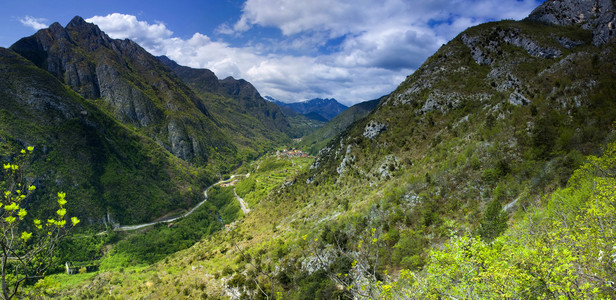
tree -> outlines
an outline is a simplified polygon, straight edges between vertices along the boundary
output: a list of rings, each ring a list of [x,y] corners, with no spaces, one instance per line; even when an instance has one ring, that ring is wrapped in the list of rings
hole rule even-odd
[[[37,187],[25,181],[24,170],[28,156],[32,154],[34,147],[29,146],[13,158],[13,162],[3,164],[3,177],[0,183],[0,239],[1,281],[2,291],[0,295],[5,300],[11,299],[18,294],[19,287],[28,280],[41,278],[52,263],[52,257],[60,239],[64,237],[69,229],[77,225],[80,221],[75,217],[70,218],[70,226],[66,226],[66,194],[62,192],[57,193],[57,202],[59,207],[55,215],[45,221],[35,218],[25,217],[29,214],[26,208],[26,200],[32,196]]]
[[[480,227],[478,229],[478,233],[484,240],[491,241],[497,237],[504,232],[507,228],[507,224],[508,218],[507,213],[503,211],[502,206],[499,199],[493,199],[489,204],[480,223]]]

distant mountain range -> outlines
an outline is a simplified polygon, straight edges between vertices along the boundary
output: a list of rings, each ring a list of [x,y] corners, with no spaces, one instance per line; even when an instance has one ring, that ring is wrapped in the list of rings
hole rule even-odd
[[[320,150],[327,145],[327,143],[341,133],[356,121],[365,117],[377,107],[381,99],[387,98],[384,96],[378,99],[363,102],[353,105],[313,132],[304,137],[300,145],[303,149],[304,148],[314,155]]]
[[[283,108],[286,107],[297,113],[301,114],[311,119],[319,121],[326,122],[332,119],[347,109],[348,107],[340,103],[336,99],[330,98],[323,99],[321,98],[316,98],[299,102],[288,103],[280,101],[266,95],[265,99],[274,103]]]

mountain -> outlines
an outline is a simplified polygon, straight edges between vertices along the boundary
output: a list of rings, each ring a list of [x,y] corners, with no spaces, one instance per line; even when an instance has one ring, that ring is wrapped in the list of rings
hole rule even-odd
[[[613,284],[614,194],[616,159],[616,41],[613,37],[613,1],[547,0],[525,20],[492,22],[469,28],[443,46],[363,118],[356,121],[325,146],[306,171],[299,171],[299,166],[276,157],[247,166],[252,175],[236,187],[241,191],[254,189],[287,174],[291,168],[299,172],[266,193],[260,190],[251,212],[225,230],[150,267],[103,271],[52,295],[83,298],[111,291],[127,298],[164,297],[326,299],[502,299],[608,299],[616,297]],[[133,288],[156,285],[157,290]]]
[[[54,195],[61,191],[67,192],[68,210],[83,220],[85,225],[103,226],[117,223],[126,224],[154,220],[172,211],[190,208],[201,200],[201,189],[214,179],[212,172],[192,167],[168,152],[153,139],[120,122],[106,110],[100,108],[95,101],[85,99],[65,85],[54,76],[13,51],[0,48],[0,143],[0,155],[5,162],[27,146],[34,146],[33,158],[27,171],[27,181],[37,186],[34,196],[35,202],[28,203],[29,210],[35,215],[54,215],[48,210],[56,208]]]
[[[51,74],[85,98],[91,100],[123,123],[133,127],[154,140],[175,155],[187,161],[202,165],[211,162],[222,167],[239,163],[237,157],[259,155],[250,147],[263,144],[260,139],[253,145],[249,142],[238,143],[229,134],[234,130],[227,130],[229,123],[222,117],[207,109],[228,98],[230,93],[236,93],[235,101],[243,101],[244,106],[252,100],[256,90],[247,88],[249,83],[227,79],[215,95],[222,99],[197,94],[158,59],[130,40],[115,40],[110,38],[95,25],[87,23],[80,17],[76,17],[64,28],[57,23],[15,43],[10,48]],[[275,120],[278,116],[255,116],[272,135],[282,135],[277,126],[286,127],[285,120]],[[201,90],[208,90],[207,81]],[[244,132],[238,129],[240,135]]]
[[[289,122],[290,126],[289,135],[294,138],[299,138],[305,136],[309,134],[315,130],[323,126],[327,121],[325,118],[317,113],[313,113],[303,114],[298,112],[294,110],[283,102],[276,100],[269,96],[265,96],[264,99],[273,104],[278,106],[283,114]]]
[[[0,103],[3,125],[0,140],[9,149],[18,151],[27,145],[34,145],[39,151],[32,171],[38,175],[34,180],[41,185],[41,209],[45,209],[53,190],[62,189],[80,200],[69,204],[69,209],[78,209],[78,215],[89,224],[99,226],[110,223],[128,224],[154,220],[170,214],[176,214],[198,202],[203,188],[214,181],[214,174],[225,173],[248,159],[257,157],[279,143],[287,141],[288,122],[275,105],[265,102],[251,84],[243,80],[225,79],[183,81],[174,71],[132,41],[111,39],[95,25],[86,22],[80,17],[76,17],[64,27],[57,23],[17,42],[8,49],[2,49],[3,99]],[[216,78],[212,72],[175,66],[182,70]],[[9,150],[3,150],[2,156],[10,157]]]
[[[381,99],[386,97],[381,97],[383,98],[362,102],[354,105],[344,111],[325,124],[324,126],[305,136],[299,146],[305,149],[306,147],[311,154],[316,154],[332,139],[337,135],[341,133],[354,122],[365,117],[377,107]]]
[[[254,141],[271,141],[282,142],[285,136],[292,133],[291,125],[285,115],[277,105],[263,99],[252,84],[242,79],[238,80],[231,77],[219,80],[214,73],[206,69],[196,69],[178,65],[175,61],[163,56],[157,58],[167,66],[202,99],[207,99],[204,103],[209,112],[225,123],[221,126],[227,135],[235,137],[236,142],[240,137],[243,144],[250,149],[257,149],[260,145]]]
[[[282,107],[287,107],[300,114],[307,116],[311,113],[317,113],[310,115],[317,119],[324,119],[328,121],[330,120],[348,108],[348,107],[340,103],[334,99],[328,99],[314,98],[316,99],[306,100],[307,101],[289,103],[273,100],[273,102]],[[320,115],[319,118],[316,114]]]
[[[616,35],[616,31],[614,25],[616,21],[616,12],[613,1],[606,0],[592,1],[568,0],[562,1],[547,1],[547,3],[538,7],[529,15],[528,20],[549,24],[564,26],[576,25],[587,30],[592,31],[593,37],[592,45],[599,46],[606,43]]]
[[[309,119],[322,122],[324,123],[328,121],[328,119],[317,112],[313,111],[308,113],[306,113],[302,115]]]

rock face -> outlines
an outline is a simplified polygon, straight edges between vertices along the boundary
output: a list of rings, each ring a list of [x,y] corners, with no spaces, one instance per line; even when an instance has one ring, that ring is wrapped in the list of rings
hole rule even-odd
[[[85,22],[82,18],[76,17],[64,28],[58,23],[52,24],[48,29],[39,31],[33,36],[21,39],[10,48],[30,60],[38,66],[50,72],[85,98],[92,99],[103,98],[113,106],[116,114],[122,121],[139,126],[146,126],[160,122],[163,118],[163,113],[147,97],[144,92],[123,78],[125,71],[121,69],[123,56],[147,56],[147,52],[131,41],[121,41],[111,39],[96,26]],[[99,56],[93,59],[89,54],[95,52],[101,52]]]
[[[14,153],[28,146],[34,146],[26,181],[37,186],[37,193],[28,203],[28,209],[37,214],[39,209],[55,206],[56,200],[51,196],[59,190],[65,191],[71,198],[67,205],[72,214],[76,214],[87,225],[100,225],[111,219],[127,224],[151,221],[179,207],[186,208],[202,197],[201,189],[211,176],[203,173],[201,179],[196,176],[198,170],[172,156],[152,139],[128,126],[122,124],[93,101],[79,96],[53,74],[37,66],[14,51],[0,48],[0,157],[2,161],[9,161]],[[187,135],[176,138],[175,132],[183,132],[184,127],[170,128],[172,145],[178,156],[189,157],[194,147]],[[183,192],[189,185],[195,191],[190,193]],[[173,119],[169,124],[175,124]]]
[[[132,41],[111,39],[95,25],[86,22],[80,17],[75,17],[65,28],[57,23],[17,42],[9,48],[48,72],[86,99],[105,102],[103,106],[120,121],[137,129],[158,142],[175,155],[185,160],[201,164],[208,162],[213,156],[218,162],[234,157],[240,146],[224,127],[236,122],[225,118],[236,113],[242,114],[238,107],[226,107],[231,111],[227,116],[213,115],[208,107],[209,100],[199,96],[162,62]],[[246,81],[224,80],[219,82],[213,73],[206,70],[198,74],[198,80],[205,83],[204,88],[226,98],[233,97],[242,101],[244,111],[253,111],[255,106],[268,106],[262,99],[256,105],[250,106],[259,95],[252,85]],[[260,120],[268,125],[264,139],[269,140],[281,135],[279,127],[288,126],[283,116],[274,109],[270,111],[265,110]]]
[[[543,47],[539,45],[531,39],[521,34],[519,29],[508,29],[496,28],[492,33],[490,40],[486,42],[481,40],[478,36],[469,36],[465,34],[461,35],[461,40],[471,51],[471,55],[477,64],[484,64],[491,65],[496,58],[492,54],[498,53],[504,44],[512,45],[523,48],[526,52],[532,56],[544,58],[556,58],[562,56],[562,51],[558,49],[550,47]],[[559,42],[563,40],[565,44],[570,47],[579,46],[579,43],[571,41],[565,38],[559,38]]]
[[[363,136],[369,139],[373,139],[377,137],[382,131],[386,130],[387,126],[386,124],[371,120],[366,126],[364,129]]]
[[[580,25],[582,28],[593,31],[593,45],[598,46],[603,44],[616,35],[616,10],[614,1],[610,0],[548,0],[538,7],[529,15],[528,19],[544,23],[564,26],[571,25]]]

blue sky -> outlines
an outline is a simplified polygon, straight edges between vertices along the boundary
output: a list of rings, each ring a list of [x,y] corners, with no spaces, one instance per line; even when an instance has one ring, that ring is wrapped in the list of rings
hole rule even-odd
[[[65,26],[76,14],[95,24],[113,38],[131,38],[155,55],[166,55],[183,65],[212,69],[220,79],[230,76],[246,79],[255,85],[262,95],[268,95],[283,101],[292,102],[316,97],[337,99],[347,105],[377,98],[394,90],[399,83],[442,45],[468,27],[489,21],[505,19],[522,19],[543,1],[539,0],[312,0],[264,0],[170,1],[152,0],[148,1],[40,0],[0,0],[0,47],[8,47],[16,41],[56,22]]]

